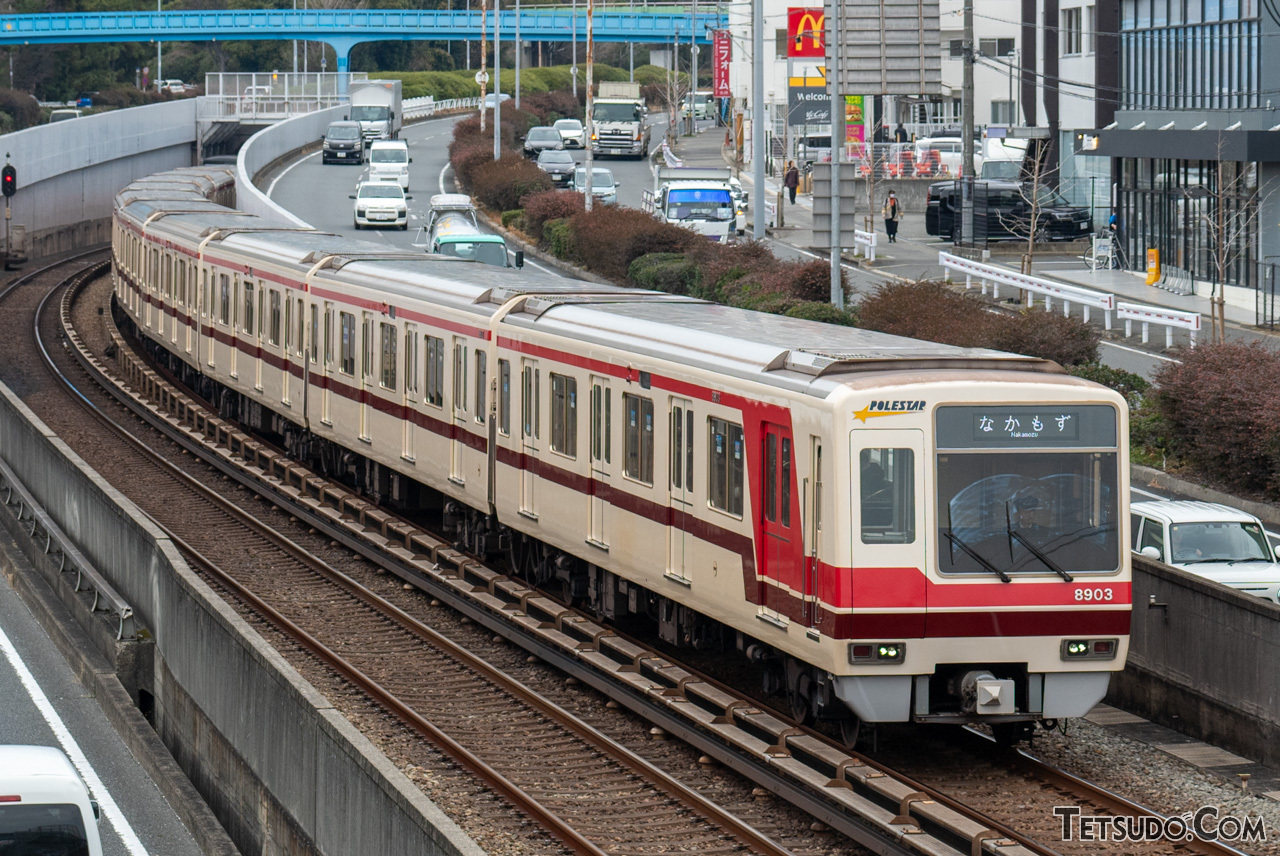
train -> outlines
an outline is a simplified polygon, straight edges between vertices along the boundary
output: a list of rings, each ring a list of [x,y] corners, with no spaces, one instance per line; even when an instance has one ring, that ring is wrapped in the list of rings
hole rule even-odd
[[[1035,725],[1086,714],[1127,659],[1131,605],[1126,404],[1121,396],[1044,360],[991,350],[967,349],[729,307],[679,295],[612,286],[416,253],[271,221],[229,208],[234,186],[225,170],[189,167],[136,181],[117,194],[113,211],[112,266],[115,312],[155,357],[229,416],[276,439],[290,454],[401,512],[435,520],[459,546],[480,557],[508,560],[512,571],[606,620],[646,623],[669,645],[748,656],[798,720],[828,720],[853,739],[863,723],[986,723],[1006,739],[1024,738]]]

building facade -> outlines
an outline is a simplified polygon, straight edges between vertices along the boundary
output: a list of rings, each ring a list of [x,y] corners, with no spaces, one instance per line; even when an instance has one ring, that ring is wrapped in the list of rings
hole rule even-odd
[[[1257,304],[1257,289],[1274,283],[1274,263],[1280,260],[1280,239],[1275,228],[1280,216],[1280,61],[1268,61],[1265,47],[1280,34],[1280,23],[1259,0],[1120,0],[1119,11],[1120,81],[1115,126],[1099,131],[1097,153],[1111,158],[1117,221],[1131,267],[1138,268],[1148,248],[1158,250],[1165,268],[1174,267],[1194,280],[1197,293],[1209,294],[1220,284],[1228,302],[1253,309]]]

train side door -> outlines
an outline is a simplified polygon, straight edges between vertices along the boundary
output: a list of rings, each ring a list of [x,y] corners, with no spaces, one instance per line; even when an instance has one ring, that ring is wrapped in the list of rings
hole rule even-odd
[[[672,397],[670,401],[668,426],[669,432],[669,475],[668,576],[685,583],[691,582],[690,571],[693,540],[688,531],[688,517],[692,513],[693,463],[693,416],[688,399]]]
[[[468,430],[467,416],[468,406],[468,347],[464,337],[453,337],[453,415],[452,438],[450,444],[450,480],[460,483],[465,482],[464,465],[464,446],[463,438]]]
[[[404,329],[403,346],[404,359],[403,364],[403,396],[402,401],[404,412],[402,420],[402,457],[410,461],[415,461],[415,441],[416,425],[411,415],[417,412],[419,404],[419,382],[418,335],[415,325],[406,324]]]
[[[897,430],[855,429],[851,432],[850,454],[853,518],[852,589],[855,607],[866,604],[859,601],[878,588],[882,589],[889,574],[897,576],[893,588],[898,594],[896,603],[879,605],[918,607],[920,623],[913,623],[910,615],[903,615],[904,628],[914,626],[923,629],[923,612],[925,604],[926,561],[924,469],[925,465],[923,432],[915,429]],[[875,584],[864,582],[858,576],[869,573],[874,568]]]
[[[324,305],[324,331],[321,403],[321,422],[327,425],[332,425],[331,400],[331,386],[330,381],[335,356],[334,341],[334,303],[326,301]]]
[[[798,592],[801,588],[802,547],[794,486],[794,446],[790,428],[766,422],[763,427],[763,448],[761,456],[763,499],[760,515],[762,541],[761,603],[767,607],[780,602],[786,589]],[[781,584],[785,590],[770,593],[765,582],[766,578]]]
[[[536,518],[535,490],[536,480],[534,465],[538,456],[538,445],[540,434],[540,371],[537,360],[524,358],[522,362],[521,393],[522,423],[521,429],[522,439],[520,513]]]
[[[362,316],[361,339],[361,347],[359,425],[359,437],[364,440],[371,440],[369,420],[370,414],[369,400],[373,393],[372,389],[374,372],[373,320],[370,313],[364,312]]]
[[[611,461],[611,439],[612,427],[611,410],[612,400],[608,377],[593,375],[591,379],[591,433],[590,464],[591,486],[589,504],[589,540],[598,547],[608,547],[606,517],[608,505],[604,498],[608,482],[608,467]]]

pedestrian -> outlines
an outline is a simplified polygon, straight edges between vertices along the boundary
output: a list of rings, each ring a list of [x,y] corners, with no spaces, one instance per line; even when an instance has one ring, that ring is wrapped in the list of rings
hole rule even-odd
[[[902,122],[899,122],[894,133],[895,142],[900,143],[904,143],[909,142],[909,136]]]
[[[784,180],[784,186],[789,190],[790,202],[794,205],[796,201],[796,195],[799,183],[799,171],[794,161],[789,161]]]
[[[889,243],[895,243],[898,225],[902,212],[894,191],[890,191],[883,205],[882,214]]]

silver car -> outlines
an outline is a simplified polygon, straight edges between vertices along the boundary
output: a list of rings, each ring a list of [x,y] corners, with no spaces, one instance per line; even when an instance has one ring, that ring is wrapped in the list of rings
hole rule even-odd
[[[576,119],[569,118],[556,121],[552,127],[560,133],[566,148],[585,148],[585,130],[582,122]]]
[[[594,200],[607,204],[617,204],[617,189],[620,185],[615,181],[612,172],[606,168],[593,168],[592,183],[592,196]],[[570,183],[569,189],[585,193],[586,187],[586,168],[579,167],[575,172],[574,177]]]

